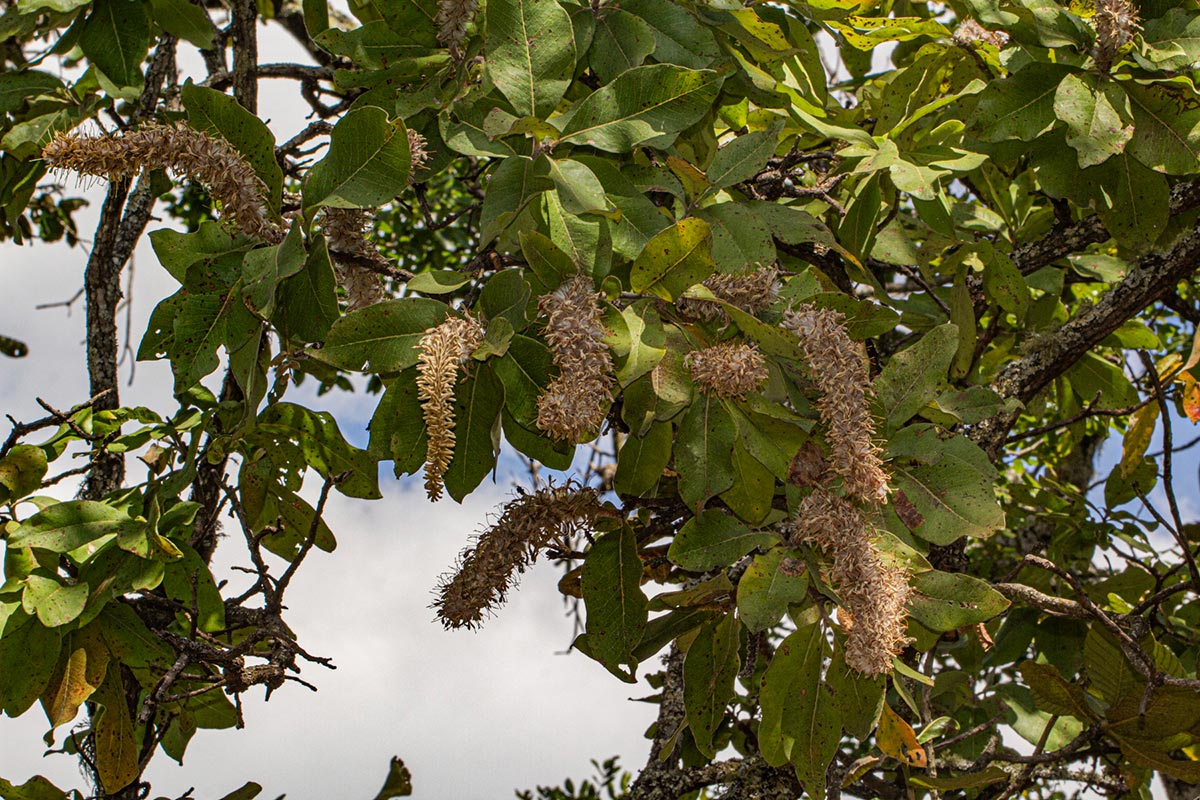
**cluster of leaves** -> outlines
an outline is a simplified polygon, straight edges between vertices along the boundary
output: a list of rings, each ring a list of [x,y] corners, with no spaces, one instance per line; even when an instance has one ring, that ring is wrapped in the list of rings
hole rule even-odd
[[[0,77],[0,221],[6,236],[32,236],[26,212],[45,172],[41,147],[100,113],[177,122],[232,145],[262,183],[263,216],[282,232],[278,239],[249,237],[208,216],[209,199],[185,196],[175,207],[190,229],[151,232],[156,257],[181,288],[156,306],[137,357],[170,361],[179,408],[171,414],[88,402],[16,428],[0,450],[5,577],[0,596],[0,708],[16,717],[40,701],[53,729],[71,723],[86,703],[90,721],[70,738],[106,796],[132,796],[156,750],[180,760],[195,730],[237,725],[241,692],[256,684],[278,690],[310,656],[283,620],[283,592],[312,549],[336,546],[321,514],[330,492],[378,499],[377,464],[390,460],[397,476],[421,471],[430,448],[418,385],[418,345],[429,330],[467,311],[485,330],[454,389],[454,451],[443,476],[448,495],[461,501],[496,469],[502,441],[535,464],[566,471],[578,445],[538,426],[538,400],[559,373],[539,300],[581,275],[596,289],[614,367],[603,435],[610,463],[588,475],[612,504],[589,540],[553,544],[570,571],[560,587],[587,611],[576,647],[626,682],[666,650],[653,756],[630,793],[668,798],[706,786],[774,782],[817,798],[830,789],[889,799],[957,789],[982,798],[1064,779],[1148,795],[1152,773],[1200,781],[1195,541],[1176,510],[1169,459],[1146,455],[1156,425],[1171,425],[1170,403],[1200,418],[1199,355],[1186,353],[1187,329],[1199,317],[1190,283],[1200,202],[1200,97],[1191,74],[1200,51],[1200,8],[1145,0],[1117,42],[1099,19],[1129,5],[1041,0],[737,2],[490,0],[458,40],[437,20],[473,16],[474,3],[369,0],[338,24],[322,0],[268,9],[235,4],[228,29],[186,0],[31,0],[0,15],[0,32],[21,42],[14,70]],[[893,492],[869,514],[878,551],[911,574],[906,647],[889,674],[863,675],[845,665],[849,621],[821,550],[788,538],[785,523],[814,486],[799,453],[832,450],[818,403],[821,369],[780,320],[800,302],[839,312],[872,368],[867,387]],[[382,386],[366,450],[349,445],[333,417],[282,399],[304,372],[333,387],[363,373]],[[297,79],[302,97],[329,123],[277,144],[243,87],[259,73]],[[44,495],[50,463],[83,449],[94,473],[107,457],[138,454],[141,476],[72,501]],[[720,344],[749,344],[763,359],[764,380],[745,392],[722,393],[695,375],[689,355]],[[271,15],[304,43],[317,65],[260,65],[238,32]],[[240,530],[255,583],[238,596],[217,587],[209,568],[221,513]],[[402,268],[343,247],[362,232],[330,230],[339,208],[378,211],[378,241]],[[1122,460],[1105,482],[1105,508],[1085,504],[1096,444],[1128,420]],[[355,269],[389,278],[389,299],[349,311],[347,278]],[[38,43],[64,57],[78,49],[85,70],[67,82],[24,55]],[[722,280],[774,268],[779,281],[748,300],[721,294]],[[201,49],[210,73],[178,86],[172,64],[180,40]],[[831,37],[846,79],[831,87],[817,38]],[[1160,476],[1172,502],[1167,516],[1144,499]],[[298,148],[327,133],[324,156],[309,166]],[[887,44],[894,68],[870,75],[872,53]],[[299,495],[306,474],[323,483],[316,504]],[[1128,558],[1126,569],[1096,566],[1102,550]],[[1036,747],[1032,756],[1006,746],[1010,730]],[[148,197],[163,193],[163,174],[144,175]],[[1123,505],[1140,496],[1153,518],[1142,520]],[[220,397],[200,382],[225,367]],[[1175,533],[1176,551],[1156,543],[1154,531]]]

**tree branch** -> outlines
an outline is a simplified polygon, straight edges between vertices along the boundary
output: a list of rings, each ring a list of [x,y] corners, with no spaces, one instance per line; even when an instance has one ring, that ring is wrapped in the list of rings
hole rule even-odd
[[[1068,369],[1107,336],[1151,304],[1175,290],[1177,284],[1194,272],[1200,260],[1200,224],[1182,237],[1164,254],[1149,254],[1140,258],[1132,270],[1093,305],[1065,324],[1060,329],[1037,342],[1033,351],[1005,367],[990,387],[1002,396],[1027,403],[1043,388]],[[1009,430],[1019,416],[1019,411],[1001,413],[981,423],[973,432],[971,438],[985,450],[993,460],[997,460]]]

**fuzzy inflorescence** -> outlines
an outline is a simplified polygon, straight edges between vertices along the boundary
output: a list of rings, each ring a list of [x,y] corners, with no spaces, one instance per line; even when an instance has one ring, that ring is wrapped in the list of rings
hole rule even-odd
[[[610,400],[609,389],[613,382],[613,364],[604,336],[599,298],[589,277],[581,274],[569,280],[553,292],[539,299],[539,309],[548,316],[544,332],[555,363],[561,372],[538,398],[537,426],[557,439],[575,443],[585,441],[598,432]]]
[[[462,552],[454,572],[444,577],[437,590],[437,598],[433,605],[446,628],[477,627],[491,611],[503,603],[516,577],[534,562],[542,549],[556,541],[566,542],[577,535],[591,531],[593,520],[607,513],[593,490],[569,485],[523,494],[506,504],[500,516],[481,534],[473,545]]]
[[[1002,48],[1008,40],[1008,35],[1000,31],[994,31],[985,28],[973,19],[966,19],[957,26],[953,35],[955,43],[961,46],[966,47],[976,42],[993,45],[998,48]]]
[[[367,235],[372,229],[372,217],[367,210],[326,207],[321,211],[320,228],[326,239],[338,283],[345,289],[350,310],[357,310],[381,302],[386,296],[381,274],[373,270],[372,266],[382,270],[390,267],[390,263],[368,240]]]
[[[439,0],[438,11],[435,22],[438,28],[437,36],[440,43],[446,45],[455,61],[462,60],[462,44],[465,39],[467,27],[473,20],[478,8],[478,0]]]
[[[410,128],[407,132],[410,154],[411,168],[409,182],[413,182],[413,173],[425,167],[432,157],[427,145],[427,141],[422,134]]]
[[[462,367],[483,338],[483,332],[478,322],[469,317],[451,317],[438,326],[427,331],[418,344],[417,382],[418,396],[422,408],[428,436],[425,472],[425,488],[430,499],[436,501],[442,496],[444,475],[453,456],[455,444],[454,388]]]
[[[711,393],[726,399],[744,399],[746,395],[761,388],[769,376],[764,357],[754,345],[743,343],[728,342],[689,353],[684,359],[698,388],[705,393]]]
[[[1096,38],[1092,54],[1097,67],[1103,74],[1108,72],[1122,47],[1130,43],[1141,28],[1139,15],[1136,7],[1131,0],[1096,0],[1096,11],[1093,20],[1096,31]]]
[[[267,215],[267,189],[245,158],[226,141],[196,130],[180,122],[173,125],[151,124],[114,136],[89,136],[71,132],[58,134],[42,151],[50,167],[113,180],[132,177],[145,169],[166,169],[200,182],[219,204],[223,218],[246,235],[273,242],[281,241],[283,232]]]
[[[834,471],[842,477],[847,494],[870,504],[883,501],[889,493],[889,483],[878,449],[873,440],[875,424],[868,405],[870,382],[867,368],[859,348],[841,325],[841,313],[800,303],[785,313],[781,325],[796,334],[813,376],[822,394],[816,405],[827,428],[826,436],[830,447],[830,462]]]
[[[716,274],[704,280],[701,284],[709,289],[716,298],[749,313],[756,313],[770,305],[778,295],[778,271],[773,267],[762,267],[745,274]],[[708,321],[725,320],[727,316],[720,304],[709,300],[690,298],[682,298],[677,301],[677,307],[687,317]]]
[[[816,544],[832,556],[831,582],[841,598],[846,614],[841,621],[848,630],[846,648],[846,663],[857,671],[871,675],[886,673],[891,670],[893,657],[899,654],[907,642],[905,605],[910,592],[906,569],[884,561],[874,540],[876,531],[856,504],[818,487],[800,503],[795,513],[785,525],[785,531],[792,542]]]

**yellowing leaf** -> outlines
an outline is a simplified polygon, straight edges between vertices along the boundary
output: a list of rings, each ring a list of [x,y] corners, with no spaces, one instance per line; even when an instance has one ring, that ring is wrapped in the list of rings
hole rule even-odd
[[[1132,414],[1122,445],[1122,456],[1120,464],[1121,476],[1128,478],[1136,468],[1140,466],[1153,436],[1160,411],[1159,403],[1151,402],[1136,411]]]
[[[885,703],[876,734],[878,746],[883,753],[906,764],[920,768],[926,767],[928,762],[927,755],[924,749],[919,743],[913,728]]]

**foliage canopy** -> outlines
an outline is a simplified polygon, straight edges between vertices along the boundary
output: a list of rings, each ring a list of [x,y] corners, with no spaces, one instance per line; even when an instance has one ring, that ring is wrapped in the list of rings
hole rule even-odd
[[[580,601],[587,623],[574,645],[624,682],[646,674],[661,694],[650,758],[627,791],[637,799],[673,799],[699,790],[731,797],[1048,797],[1091,790],[1150,798],[1150,779],[1200,783],[1200,578],[1197,522],[1185,520],[1175,493],[1173,426],[1200,419],[1195,266],[1200,258],[1200,4],[1159,0],[883,0],[621,0],[353,0],[347,17],[324,1],[17,0],[0,15],[0,235],[17,243],[77,238],[64,172],[110,181],[85,277],[91,396],[45,406],[49,416],[16,424],[0,450],[0,532],[6,543],[0,601],[0,710],[18,717],[40,704],[53,729],[88,718],[67,744],[87,763],[98,797],[147,797],[141,774],[158,751],[179,760],[197,730],[237,725],[240,692],[287,687],[299,662],[322,662],[285,623],[284,593],[311,550],[337,544],[322,515],[330,493],[379,499],[381,462],[460,502],[494,472],[498,458],[527,458],[533,485],[509,504],[438,590],[437,611],[448,628],[482,625],[539,554],[565,564],[561,592]],[[115,314],[124,265],[159,203],[178,224],[148,233],[159,262],[181,287],[156,306],[137,357],[170,360],[177,408],[122,407],[118,394]],[[375,404],[366,450],[347,443],[336,419],[286,398],[301,379],[338,391],[366,386]],[[260,78],[291,80],[313,122],[281,143],[256,116]],[[280,25],[307,50],[309,64],[260,62],[259,25]],[[239,548],[255,579],[239,594],[212,579],[216,547]],[[76,499],[48,488],[77,471],[50,467],[83,452],[87,470]],[[41,779],[0,786],[7,798],[69,797]],[[1098,446],[1119,437],[1123,454],[1108,475],[1095,475]],[[408,774],[396,762],[380,798],[408,794]],[[180,74],[180,49],[199,49],[204,74]],[[609,763],[600,780],[611,797],[622,790]],[[5,337],[7,357],[28,349]]]

